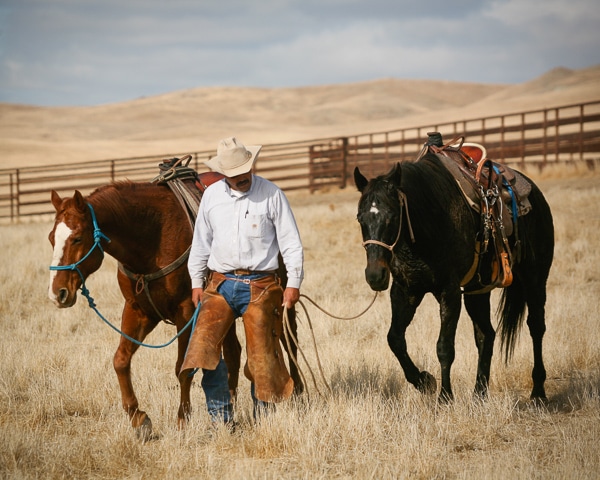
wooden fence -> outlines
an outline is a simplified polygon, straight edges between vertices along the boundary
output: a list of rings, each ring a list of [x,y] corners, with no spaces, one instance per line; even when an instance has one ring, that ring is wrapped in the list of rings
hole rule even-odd
[[[440,131],[446,142],[457,136],[464,136],[467,141],[481,143],[487,148],[488,157],[518,168],[533,166],[542,169],[546,166],[581,161],[593,169],[600,161],[600,101],[496,116],[337,138],[323,138],[298,142],[265,145],[256,164],[256,172],[273,181],[286,191],[302,189],[312,192],[333,187],[345,188],[352,180],[352,171],[356,165],[368,176],[384,173],[396,162],[413,160],[427,138],[427,132]],[[70,194],[77,188],[85,195],[99,186],[115,180],[150,181],[158,174],[158,164],[165,158],[180,157],[190,152],[172,154],[83,162],[76,164],[53,165],[7,169],[0,170],[0,223],[15,222],[23,218],[49,214],[54,212],[49,200],[51,188],[63,195]],[[214,155],[214,151],[191,152],[192,157],[190,165],[200,172],[207,170],[202,162]]]

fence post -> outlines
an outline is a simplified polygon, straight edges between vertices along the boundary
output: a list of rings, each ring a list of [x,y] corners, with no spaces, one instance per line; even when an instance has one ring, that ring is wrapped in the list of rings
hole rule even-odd
[[[525,168],[525,115],[523,112],[520,116],[521,120],[521,164],[520,168],[523,169]]]
[[[16,214],[17,218],[20,218],[20,169],[17,168],[16,171],[16,197],[15,195],[16,201]]]
[[[584,134],[583,130],[584,126],[584,106],[582,103],[579,107],[579,161],[583,161],[584,154],[583,156],[584,148],[583,144],[584,142]]]
[[[559,142],[559,109],[555,107],[555,142],[554,140],[555,148],[555,157],[554,162],[558,163],[560,157]]]
[[[543,166],[545,167],[547,163],[547,125],[548,111],[545,107],[544,111],[543,120]]]
[[[12,172],[9,176],[9,185],[10,207],[10,213],[11,223],[15,222],[15,219],[19,217],[16,216],[15,195],[15,189],[14,176]]]
[[[503,162],[506,156],[505,147],[505,115],[501,115],[501,127],[500,148],[500,153],[499,157]]]
[[[341,188],[346,188],[347,184],[347,178],[348,170],[347,166],[348,162],[347,160],[348,152],[348,137],[341,137],[340,139],[342,143],[341,148],[342,154],[341,152],[342,157],[341,159],[342,169]]]

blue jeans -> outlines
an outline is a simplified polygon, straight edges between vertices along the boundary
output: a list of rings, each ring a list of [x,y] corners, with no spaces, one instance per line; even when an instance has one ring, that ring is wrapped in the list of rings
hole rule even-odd
[[[233,406],[229,389],[228,380],[228,372],[226,364],[222,356],[215,370],[202,369],[203,373],[201,383],[206,399],[207,409],[212,422],[219,422],[228,423],[233,421]]]

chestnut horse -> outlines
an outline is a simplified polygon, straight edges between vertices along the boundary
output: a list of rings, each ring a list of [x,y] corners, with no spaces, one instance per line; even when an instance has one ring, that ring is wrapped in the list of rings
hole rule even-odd
[[[437,354],[441,367],[441,383],[440,400],[447,401],[453,398],[449,372],[455,356],[454,341],[462,300],[473,323],[475,340],[479,354],[474,395],[486,397],[495,336],[490,314],[490,290],[473,291],[464,283],[477,257],[485,259],[477,244],[481,222],[480,216],[467,203],[455,178],[435,154],[427,153],[417,161],[396,164],[389,173],[367,180],[356,166],[354,173],[355,183],[361,195],[358,205],[358,216],[367,257],[366,281],[373,290],[382,291],[388,288],[391,273],[392,283],[390,292],[392,313],[391,324],[387,337],[388,343],[403,369],[406,379],[420,391],[432,393],[437,389],[436,379],[429,373],[421,370],[414,364],[407,351],[406,330],[425,294],[431,292],[438,301],[441,323],[437,346]],[[531,211],[517,218],[514,231],[506,240],[515,254],[512,269],[512,284],[503,289],[500,305],[500,332],[508,361],[527,306],[527,323],[533,343],[532,400],[546,400],[544,385],[546,375],[542,355],[542,339],[546,328],[545,323],[546,284],[552,262],[554,245],[553,221],[550,209],[539,188],[529,180],[531,187],[529,197]]]
[[[125,301],[121,321],[121,336],[113,361],[120,388],[123,407],[137,433],[146,437],[151,431],[151,422],[147,413],[140,408],[133,386],[130,372],[132,357],[140,346],[125,336],[140,342],[163,320],[175,325],[179,333],[194,315],[195,309],[191,297],[191,283],[187,268],[187,256],[192,239],[192,221],[169,187],[163,183],[137,183],[125,181],[111,183],[97,189],[86,198],[77,190],[72,197],[62,198],[53,190],[50,199],[56,211],[54,226],[48,237],[54,249],[49,286],[49,296],[60,309],[75,305],[78,289],[85,287],[85,279],[101,267],[105,251],[119,262],[118,283]],[[223,350],[229,373],[229,386],[234,397],[239,377],[241,347],[236,335],[235,323],[225,339]],[[177,415],[179,427],[183,427],[191,412],[190,393],[192,377],[184,376],[180,380],[180,402]],[[178,353],[175,368],[176,376],[181,367],[190,336],[189,328],[178,337]],[[295,384],[295,393],[300,393],[304,387],[294,362],[290,361],[290,372]],[[292,308],[288,313],[292,332],[296,329],[295,312]],[[279,273],[285,285],[287,277],[281,261]],[[290,345],[295,359],[295,345]]]

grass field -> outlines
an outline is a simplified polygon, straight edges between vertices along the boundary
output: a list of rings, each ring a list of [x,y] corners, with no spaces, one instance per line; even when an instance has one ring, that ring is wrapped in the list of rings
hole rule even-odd
[[[366,315],[354,320],[335,320],[305,302],[330,394],[320,379],[307,316],[300,312],[300,342],[318,382],[313,386],[307,365],[301,364],[308,377],[308,396],[279,405],[277,412],[258,424],[253,423],[248,381],[242,378],[236,415],[242,426],[233,436],[224,429],[211,433],[199,381],[192,388],[194,414],[185,432],[175,428],[179,389],[174,370],[176,347],[139,350],[133,361],[133,377],[140,405],[151,416],[158,439],[144,443],[137,440],[120,405],[120,395],[111,360],[119,339],[81,299],[71,310],[57,310],[47,298],[51,249],[47,237],[52,224],[45,222],[0,227],[0,242],[5,260],[0,267],[0,478],[307,478],[560,478],[581,479],[600,478],[600,244],[600,184],[598,175],[538,180],[553,210],[556,234],[555,259],[548,284],[547,331],[544,341],[549,405],[541,408],[530,403],[532,352],[528,329],[522,330],[513,359],[507,366],[497,353],[493,362],[488,402],[472,401],[477,355],[470,321],[463,312],[457,335],[457,354],[452,373],[455,402],[449,405],[437,405],[436,396],[423,396],[405,381],[401,368],[385,342],[391,313],[388,292],[380,295]],[[354,316],[374,298],[363,277],[365,262],[356,215],[357,191],[347,190],[319,194],[295,193],[290,196],[306,249],[304,293],[328,311],[340,316]],[[435,348],[439,325],[437,303],[428,295],[408,331],[408,349],[416,364],[440,378]],[[116,283],[116,262],[108,257],[101,269],[86,282],[102,314],[118,324],[122,303]],[[162,344],[175,334],[173,327],[161,324],[146,341]]]

